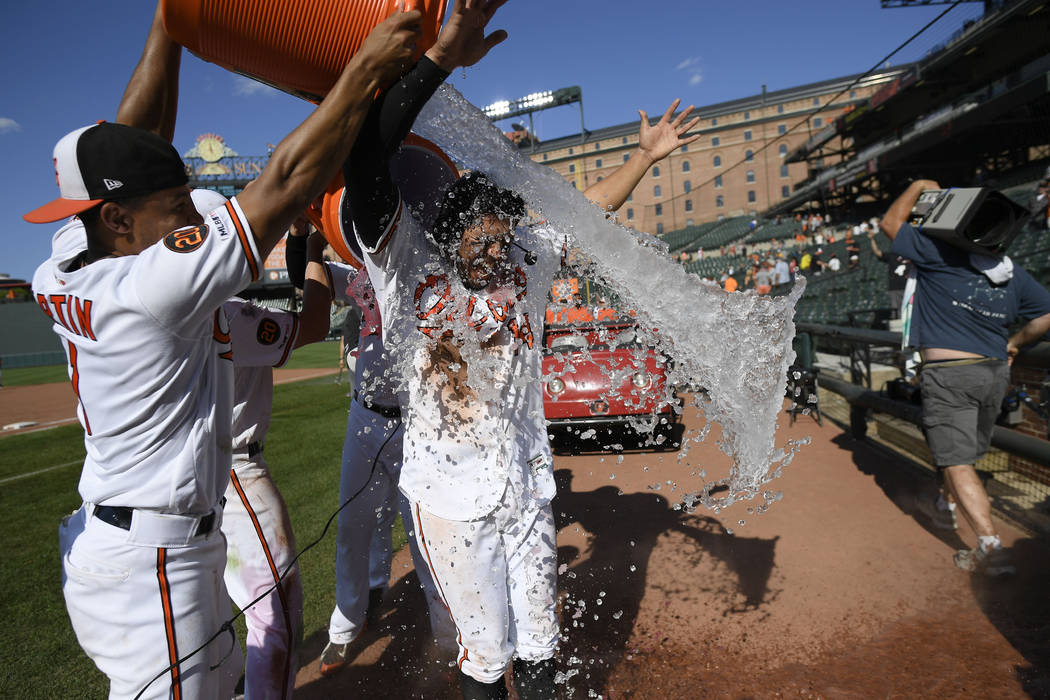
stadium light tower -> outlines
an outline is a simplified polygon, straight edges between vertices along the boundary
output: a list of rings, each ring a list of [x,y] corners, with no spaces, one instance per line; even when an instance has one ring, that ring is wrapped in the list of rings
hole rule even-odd
[[[559,106],[575,103],[579,104],[581,124],[581,139],[585,138],[586,131],[584,125],[582,98],[582,89],[578,85],[551,91],[535,92],[515,100],[504,100],[493,103],[483,108],[483,112],[493,121],[497,121],[528,113],[531,139],[531,148],[535,150],[535,131],[533,125],[533,113],[539,111]]]

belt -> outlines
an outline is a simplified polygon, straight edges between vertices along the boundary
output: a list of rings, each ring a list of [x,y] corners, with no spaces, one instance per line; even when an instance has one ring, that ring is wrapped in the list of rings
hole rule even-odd
[[[248,444],[247,446],[236,448],[232,452],[239,454],[245,454],[250,458],[262,453],[264,448],[264,442],[257,441]]]
[[[102,521],[106,523],[125,530],[131,531],[135,509],[128,507],[117,506],[95,505],[93,511],[93,515]],[[218,508],[201,517],[195,531],[190,536],[196,537],[208,534],[213,530],[218,520],[217,516]],[[226,500],[224,496],[220,502],[220,508],[225,504]]]
[[[378,405],[366,400],[361,400],[356,391],[354,393],[354,399],[367,409],[376,413],[386,418],[392,419],[401,417],[401,412],[399,406],[394,406],[390,407]]]
[[[958,358],[946,359],[923,361],[920,365],[920,371],[923,369],[932,369],[936,367],[961,366],[978,364],[995,361],[999,358],[983,357],[969,357],[965,358]]]

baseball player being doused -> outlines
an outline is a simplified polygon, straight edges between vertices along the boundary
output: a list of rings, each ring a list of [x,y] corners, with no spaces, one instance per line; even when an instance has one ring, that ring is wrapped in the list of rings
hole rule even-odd
[[[556,542],[550,503],[555,491],[540,388],[542,337],[548,291],[563,255],[564,237],[543,226],[520,226],[527,212],[519,195],[495,186],[483,174],[473,173],[457,180],[443,196],[437,219],[427,228],[403,202],[387,165],[423,105],[454,67],[474,64],[504,36],[500,31],[485,38],[484,28],[502,2],[458,1],[441,37],[410,72],[375,103],[344,167],[348,196],[344,198],[343,237],[356,236],[379,303],[390,361],[402,378],[401,403],[406,422],[400,487],[411,504],[417,542],[458,633],[460,682],[464,698],[505,698],[504,672],[513,659],[515,687],[523,700],[555,697],[555,649],[559,633],[556,611]],[[688,111],[671,121],[676,102],[654,127],[643,117],[640,145],[633,158],[586,195],[607,211],[618,208],[650,165],[693,139],[680,137],[696,122],[684,123]]]

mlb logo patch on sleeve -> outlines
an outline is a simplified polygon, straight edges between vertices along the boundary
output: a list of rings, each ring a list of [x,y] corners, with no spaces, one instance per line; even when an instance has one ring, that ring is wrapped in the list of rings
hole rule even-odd
[[[208,234],[208,228],[205,224],[200,226],[178,229],[168,234],[164,239],[164,245],[169,249],[175,252],[182,253],[189,253],[199,248],[205,240]]]

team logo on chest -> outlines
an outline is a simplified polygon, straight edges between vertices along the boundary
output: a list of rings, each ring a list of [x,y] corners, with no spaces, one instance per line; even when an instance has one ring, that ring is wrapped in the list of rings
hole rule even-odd
[[[260,323],[257,330],[257,341],[262,345],[273,345],[280,337],[280,327],[278,323],[269,318],[264,318]]]
[[[456,298],[447,275],[428,275],[418,284],[414,294],[416,315],[421,323],[416,327],[429,337],[437,337],[452,332],[450,326],[457,319],[465,320],[483,340],[488,340],[506,327],[511,336],[531,348],[534,342],[528,314],[516,312],[516,304],[526,296],[527,280],[524,271],[517,267],[508,280],[509,284],[495,293],[482,295],[468,294],[464,301]]]
[[[205,240],[208,234],[208,227],[205,225],[194,227],[188,227],[176,230],[168,234],[164,239],[164,245],[169,249],[175,252],[182,253],[189,253],[199,248]]]

